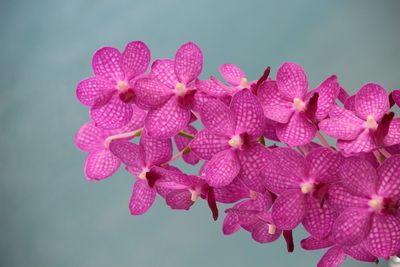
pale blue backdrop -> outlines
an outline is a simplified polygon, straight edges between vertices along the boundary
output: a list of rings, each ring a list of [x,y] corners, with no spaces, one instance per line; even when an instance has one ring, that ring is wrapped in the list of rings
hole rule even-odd
[[[219,64],[229,62],[237,63],[253,78],[257,78],[267,64],[275,70],[284,60],[300,62],[308,72],[310,83],[314,86],[327,76],[336,73],[344,87],[353,93],[364,83],[372,81],[380,83],[390,90],[400,86],[400,1],[227,1],[204,0],[200,1],[132,1],[25,0],[0,2],[0,244],[0,266],[11,267],[30,266],[47,267],[136,266],[140,267],[213,266],[243,267],[314,266],[322,253],[306,253],[297,248],[295,253],[288,255],[281,240],[271,246],[257,244],[244,232],[228,237],[221,234],[221,221],[214,223],[205,204],[197,203],[189,213],[169,210],[160,199],[149,213],[141,217],[130,216],[127,206],[130,195],[133,178],[124,171],[105,181],[88,183],[83,176],[84,155],[73,146],[73,136],[81,124],[88,120],[87,110],[75,100],[75,87],[77,82],[91,74],[91,58],[94,51],[105,44],[122,48],[127,41],[143,40],[151,47],[153,57],[171,57],[180,44],[192,40],[202,47],[205,56],[203,78],[216,73]],[[348,261],[344,266],[372,266]],[[296,234],[297,241],[305,234],[300,230]]]

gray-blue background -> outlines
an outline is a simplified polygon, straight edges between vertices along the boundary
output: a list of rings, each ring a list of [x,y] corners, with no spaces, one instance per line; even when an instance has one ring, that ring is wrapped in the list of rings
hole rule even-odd
[[[270,246],[254,243],[246,232],[227,237],[221,234],[221,221],[214,223],[205,205],[199,202],[189,213],[170,211],[160,199],[149,213],[141,217],[131,217],[127,207],[133,178],[124,171],[105,181],[88,183],[83,176],[84,155],[73,146],[73,134],[88,119],[87,112],[75,99],[75,87],[77,82],[91,74],[91,58],[94,51],[105,44],[122,48],[127,41],[143,40],[151,47],[153,57],[171,57],[179,45],[190,40],[197,42],[202,48],[205,56],[203,78],[215,73],[220,63],[231,62],[238,64],[253,78],[257,78],[267,64],[275,70],[284,61],[298,61],[307,70],[312,87],[330,74],[336,73],[344,87],[353,93],[364,83],[371,81],[378,82],[390,90],[400,86],[400,30],[399,1],[177,1],[80,1],[76,0],[52,1],[0,1],[0,234],[0,266],[138,266],[142,267],[209,266],[241,267],[246,266],[314,266],[321,254],[298,250],[289,256],[285,251],[282,240]],[[371,266],[348,261],[344,266]],[[297,240],[305,234],[298,231]]]

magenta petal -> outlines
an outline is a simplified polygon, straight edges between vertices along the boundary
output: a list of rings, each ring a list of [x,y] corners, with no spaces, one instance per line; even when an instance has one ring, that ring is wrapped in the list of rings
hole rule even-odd
[[[218,83],[217,83],[213,80],[204,80],[200,81],[200,80],[196,82],[196,88],[201,91],[211,96],[216,97],[221,97],[227,95],[227,92],[225,88]]]
[[[148,67],[150,62],[150,51],[146,44],[140,41],[134,41],[127,44],[124,51],[122,55],[122,67],[125,73],[126,78],[129,80],[135,77],[144,73]]]
[[[278,89],[276,81],[265,81],[259,86],[258,91],[258,97],[262,106],[265,116],[269,119],[281,123],[287,123],[290,119],[293,113],[293,103],[282,96]]]
[[[173,152],[173,148],[171,139],[160,139],[150,136],[144,131],[140,139],[140,145],[143,149],[145,156],[145,160],[146,166],[159,165],[166,162],[171,159]]]
[[[119,129],[115,130],[111,130],[112,132],[116,131],[121,132],[127,132],[137,130],[140,128],[144,127],[144,123],[146,115],[147,115],[146,111],[145,111],[137,106],[138,105],[132,105],[132,116],[129,122],[125,125]]]
[[[230,235],[236,232],[240,229],[240,224],[238,223],[239,219],[238,220],[238,215],[234,213],[228,212],[225,217],[223,223],[223,231],[224,235]]]
[[[76,89],[76,94],[78,99],[83,105],[90,106],[96,105],[100,106],[107,102],[115,91],[113,85],[107,80],[103,79],[100,77],[90,77],[90,78],[80,81]]]
[[[121,67],[121,62],[122,56],[118,49],[111,47],[103,47],[95,52],[92,61],[92,66],[94,74],[112,81],[124,80],[124,73]]]
[[[368,199],[363,197],[357,196],[348,192],[340,183],[338,184],[334,184],[329,187],[327,197],[328,203],[331,207],[340,212],[348,208],[353,207],[367,207],[367,205]]]
[[[329,247],[335,244],[334,241],[331,240],[331,238],[318,239],[314,237],[311,236],[307,238],[302,240],[301,241],[301,247],[306,250],[315,250]]]
[[[369,197],[376,193],[376,189],[378,178],[375,168],[367,160],[357,157],[350,157],[345,159],[339,171],[339,175],[341,180],[341,184],[352,194],[359,196]]]
[[[316,128],[312,123],[308,121],[303,112],[295,112],[287,124],[282,124],[278,125],[276,129],[277,137],[283,142],[291,146],[296,146],[309,144],[315,136],[316,132]]]
[[[90,180],[100,180],[108,177],[115,173],[115,171],[119,168],[120,164],[120,160],[109,151],[104,149],[105,150],[101,150],[94,152],[90,153],[86,159],[85,164],[85,173],[86,177]]]
[[[328,116],[330,110],[333,105],[335,105],[335,101],[339,94],[340,90],[340,85],[338,84],[336,75],[332,75],[332,76],[328,78],[324,81],[316,88],[316,92],[319,94],[318,101],[317,110],[315,115],[317,120],[320,121]]]
[[[166,104],[157,109],[153,109],[149,111],[145,121],[145,127],[149,135],[158,138],[169,138],[175,135],[189,123],[191,114],[189,109],[180,105],[177,97],[172,97]]]
[[[77,147],[82,150],[87,152],[99,150],[104,148],[103,141],[104,143],[103,131],[99,128],[95,126],[93,122],[88,122],[83,125],[76,134],[75,137],[74,142]]]
[[[165,59],[161,60],[160,59],[153,62],[149,76],[151,78],[153,78],[157,80],[162,84],[168,87],[173,88],[174,88],[177,82],[178,82],[178,78],[176,77],[174,67],[175,65],[173,60],[169,59]]]
[[[344,262],[346,258],[346,254],[344,253],[342,248],[338,246],[337,246],[330,248],[323,256],[320,260],[317,265],[317,267],[339,267]]]
[[[279,194],[283,192],[287,189],[294,189],[299,188],[300,183],[307,177],[307,170],[308,166],[306,160],[300,154],[293,150],[289,148],[274,148],[272,152],[266,163],[264,168],[260,171],[261,175],[265,178],[265,184],[266,188],[272,192]]]
[[[203,57],[201,49],[195,44],[191,42],[188,42],[180,47],[176,53],[175,58],[175,72],[180,82],[187,84],[188,83],[196,79],[200,75],[203,65]]]
[[[360,123],[355,123],[346,119],[338,118],[331,118],[321,121],[318,126],[321,130],[330,136],[338,139],[347,140],[352,140],[356,138],[361,132],[364,129],[361,121]]]
[[[282,232],[280,229],[276,229],[275,233],[271,234],[269,232],[269,228],[270,224],[262,220],[261,220],[255,224],[252,231],[252,238],[256,241],[260,243],[269,243],[274,241],[277,240],[280,236]]]
[[[341,150],[347,154],[351,154],[365,152],[369,152],[374,150],[378,147],[377,146],[375,139],[372,132],[368,129],[364,129],[358,136],[356,139],[347,141],[345,140],[338,140],[337,143],[337,147]]]
[[[320,200],[313,197],[308,198],[307,214],[304,218],[302,222],[305,229],[314,237],[320,239],[326,238],[330,234],[332,226],[337,216],[335,211],[327,205],[325,205],[321,208]]]
[[[399,108],[400,106],[400,88],[399,90],[395,90],[392,92],[392,96],[394,101],[397,105]]]
[[[115,129],[120,128],[127,124],[131,119],[133,113],[133,109],[132,104],[122,102],[117,94],[114,94],[112,98],[105,105],[98,107],[92,107],[90,111],[90,116],[92,120],[97,124],[95,125],[105,129]]]
[[[191,192],[187,189],[178,189],[180,190],[175,190],[167,194],[166,198],[166,202],[168,206],[169,206],[173,209],[184,210],[189,210],[190,208],[194,203],[191,199]]]
[[[239,174],[240,180],[250,189],[254,191],[261,192],[265,191],[264,178],[260,175],[260,171],[266,164],[270,155],[270,154],[266,148],[260,144],[256,144],[248,148],[238,151],[238,158],[241,164],[241,170]]]
[[[370,252],[367,251],[362,242],[362,244],[354,246],[348,247],[343,247],[343,249],[346,254],[359,261],[370,262],[375,262],[377,261],[377,257],[373,256]]]
[[[316,182],[321,183],[329,183],[334,182],[337,178],[339,168],[343,162],[344,158],[340,153],[335,152],[330,149],[320,147],[322,148],[317,148],[311,151],[306,157],[307,162],[308,162],[310,167],[309,172],[309,177],[314,178]]]
[[[143,151],[139,146],[139,145],[132,143],[127,140],[118,140],[110,143],[110,151],[127,166],[132,166],[140,168],[145,166]]]
[[[230,109],[236,118],[236,134],[246,133],[250,135],[251,137],[256,138],[260,137],[263,133],[265,128],[265,123],[263,110],[256,96],[247,89],[243,89],[235,94],[232,99],[230,105]]]
[[[206,103],[203,104],[200,112],[201,120],[204,126],[211,132],[218,135],[226,136],[231,137],[235,132],[235,119],[232,115],[230,110],[228,106],[227,106],[221,101],[217,99],[209,98]]]
[[[224,136],[215,135],[208,130],[204,129],[197,133],[195,137],[190,144],[190,147],[194,154],[195,154],[202,159],[209,160],[217,153],[223,150],[229,149],[230,147],[228,143],[229,139]]]
[[[137,98],[137,104],[147,109],[152,108],[156,108],[161,106],[165,103],[174,95],[173,90],[160,82],[153,78],[144,78],[137,80],[134,86],[135,94]]]
[[[188,147],[191,142],[191,139],[182,136],[178,134],[174,136],[174,140],[177,147],[179,151],[181,151]],[[184,152],[184,153],[182,157],[185,162],[192,165],[196,165],[199,161],[200,160],[198,156],[191,150],[187,153]],[[189,125],[184,129],[185,132],[194,135],[198,134],[197,133],[197,131],[193,126]]]
[[[388,95],[384,88],[377,84],[370,83],[363,86],[358,92],[355,96],[355,111],[358,116],[366,121],[369,115],[372,115],[376,121],[379,121],[383,116],[388,111],[390,107]]]
[[[280,194],[276,200],[272,208],[272,215],[273,221],[279,229],[286,230],[291,230],[300,224],[304,217],[306,213],[307,209],[307,201],[305,195],[301,193],[301,191],[297,189],[290,189],[292,190],[287,190]]]
[[[239,67],[233,64],[222,64],[219,69],[222,76],[228,83],[234,86],[236,86],[240,85],[242,77],[243,78],[245,78],[245,74],[244,73]]]
[[[355,95],[354,95],[350,97],[345,101],[344,106],[345,109],[355,112]]]
[[[293,63],[287,62],[282,65],[278,70],[276,77],[276,80],[279,90],[283,95],[291,100],[295,98],[303,99],[303,98],[306,93],[308,89],[308,82],[307,77],[304,71],[300,65]]]
[[[212,159],[206,162],[202,169],[201,178],[205,179],[210,186],[214,187],[218,187],[225,186],[231,183],[238,174],[240,170],[240,164],[235,151],[229,149],[220,152],[213,156]]]
[[[152,188],[149,187],[147,181],[145,180],[138,180],[134,183],[132,195],[130,200],[129,207],[130,211],[132,215],[141,215],[145,213],[151,207],[155,200],[156,196],[156,190]]]
[[[379,178],[378,181],[378,194],[395,199],[400,199],[400,180],[399,176],[400,172],[400,155],[394,155],[389,158],[385,160],[383,164],[377,170]]]
[[[391,122],[389,128],[388,134],[385,137],[383,141],[385,145],[385,146],[389,146],[399,144],[400,142],[400,118],[394,118]]]
[[[371,231],[368,236],[365,243],[367,250],[377,257],[387,258],[390,256],[396,255],[400,250],[400,217],[396,217],[392,215],[385,215],[377,214],[373,216],[372,221]]]
[[[241,199],[246,198],[250,196],[250,192],[238,178],[235,178],[229,185],[222,187],[214,188],[214,192],[216,201],[222,203],[233,203]]]
[[[356,245],[362,242],[366,238],[370,231],[371,227],[371,213],[367,209],[353,208],[349,208],[341,213],[335,222],[332,228],[332,235],[334,239],[337,243],[341,245],[348,246]]]

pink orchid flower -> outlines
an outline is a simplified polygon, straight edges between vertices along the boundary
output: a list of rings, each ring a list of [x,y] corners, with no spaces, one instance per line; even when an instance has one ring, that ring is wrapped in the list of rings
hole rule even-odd
[[[135,92],[140,106],[149,110],[145,124],[146,129],[149,135],[160,138],[168,138],[175,135],[189,123],[191,115],[191,106],[193,98],[193,94],[196,92],[195,81],[199,76],[202,70],[203,62],[202,50],[195,44],[190,42],[181,46],[176,53],[174,60],[170,59],[160,59],[155,61],[152,65],[149,77],[138,80],[135,85]]]
[[[144,42],[134,41],[127,44],[123,53],[112,47],[104,47],[96,51],[93,57],[92,65],[94,76],[81,81],[76,88],[76,94],[79,101],[84,105],[91,107],[90,112],[91,118],[97,126],[107,129],[113,129],[120,128],[129,122],[133,116],[138,116],[138,110],[135,106],[134,82],[143,75],[148,67],[150,60],[150,51]]]
[[[340,182],[330,187],[328,193],[328,201],[331,206],[341,213],[335,222],[332,228],[332,234],[335,241],[341,245],[349,246],[358,244],[362,242],[369,252],[378,257],[388,258],[400,251],[400,218],[398,214],[400,203],[400,179],[397,178],[400,171],[400,155],[395,155],[385,160],[383,164],[376,169],[367,161],[363,159],[355,157],[350,157],[345,160],[339,170]]]
[[[129,206],[132,215],[139,215],[143,214],[151,207],[155,200],[156,196],[156,189],[154,185],[157,181],[150,175],[153,167],[162,165],[168,162],[172,156],[172,143],[170,139],[156,139],[149,136],[144,130],[143,132],[138,145],[125,140],[120,140],[111,142],[110,147],[110,151],[126,165],[127,170],[135,176],[136,180],[134,184]]]
[[[234,95],[229,107],[221,101],[217,99],[209,99],[200,113],[201,120],[205,128],[198,133],[190,145],[191,150],[202,159],[207,160],[200,173],[200,176],[205,179],[210,186],[215,187],[219,187],[228,185],[238,176],[247,187],[252,190],[261,192],[265,190],[258,174],[259,170],[263,165],[268,154],[265,147],[258,143],[259,139],[263,133],[264,129],[264,118],[262,109],[257,99],[247,88]]]
[[[329,234],[333,223],[336,217],[336,212],[327,205],[321,205],[327,188],[330,184],[338,179],[337,175],[338,169],[343,160],[341,155],[326,148],[318,148],[311,151],[305,158],[300,154],[289,148],[277,148],[272,150],[271,158],[269,158],[265,168],[260,172],[265,179],[265,185],[268,190],[279,195],[274,204],[272,210],[272,217],[278,228],[285,230],[291,230],[301,223],[312,236],[319,238],[323,238]]]
[[[313,237],[309,237],[302,240],[301,243],[302,248],[306,250],[313,250],[326,248],[331,247],[322,257],[318,263],[316,267],[338,267],[346,260],[347,256],[349,256],[359,261],[369,262],[373,262],[378,263],[378,260],[375,256],[368,252],[366,248],[361,244],[354,246],[343,246],[337,245],[333,242],[331,237],[326,238],[322,240],[317,239]]]
[[[79,149],[89,153],[85,161],[85,174],[88,180],[100,180],[108,177],[115,173],[120,164],[120,160],[111,153],[109,149],[109,138],[114,135],[127,132],[133,131],[143,127],[146,114],[145,112],[137,107],[133,107],[136,116],[132,117],[130,122],[120,129],[110,130],[105,130],[96,126],[94,122],[89,122],[83,125],[75,136],[75,144]]]
[[[347,154],[372,151],[383,145],[388,146],[400,143],[400,118],[396,118],[390,121],[385,119],[385,115],[389,110],[389,99],[387,93],[384,88],[376,84],[370,83],[363,86],[353,98],[349,98],[346,102],[347,109],[343,109],[337,106],[333,107],[330,112],[328,119],[322,121],[319,125],[320,129],[332,137],[338,139],[337,146]],[[383,130],[385,127],[387,130]]]
[[[276,81],[270,80],[264,81],[258,88],[258,96],[263,107],[265,116],[269,119],[278,123],[276,126],[276,134],[279,140],[291,146],[305,145],[311,142],[316,133],[317,129],[312,120],[319,121],[326,117],[329,111],[340,91],[340,87],[336,80],[336,76],[331,76],[315,89],[307,94],[308,86],[308,81],[304,70],[297,63],[284,63],[277,72]],[[315,104],[312,101],[314,93],[318,93],[318,98]],[[314,107],[314,114],[309,114]]]

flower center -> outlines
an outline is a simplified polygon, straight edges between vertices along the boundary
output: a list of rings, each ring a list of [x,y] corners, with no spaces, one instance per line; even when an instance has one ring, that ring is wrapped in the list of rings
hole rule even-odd
[[[378,125],[375,119],[372,115],[368,115],[367,118],[366,122],[365,123],[365,128],[375,130],[378,128]]]
[[[177,82],[175,86],[175,92],[177,96],[184,96],[186,94],[187,90],[186,86],[185,85],[185,84],[178,82]]]
[[[119,92],[123,93],[127,91],[129,88],[128,84],[126,84],[128,83],[122,80],[118,80],[117,83],[117,88],[119,91]]]
[[[272,235],[276,233],[276,226],[273,224],[268,224],[268,234]]]
[[[144,167],[142,171],[139,175],[138,178],[143,180],[146,179],[146,175],[150,170],[149,168],[145,167],[145,169]]]
[[[374,197],[373,197],[368,201],[368,205],[375,211],[381,211],[384,207],[384,202],[382,197],[376,196]]]
[[[241,78],[240,82],[239,87],[243,89],[244,88],[248,88],[249,86],[248,79],[246,77],[242,77],[244,78]]]
[[[199,195],[200,195],[198,191],[194,190],[191,190],[190,188],[191,196],[191,200],[192,202],[196,202],[197,198],[198,200]]]
[[[293,107],[295,111],[304,111],[305,107],[305,103],[299,98],[294,98],[293,101]]]
[[[237,149],[241,148],[242,144],[243,146],[243,141],[241,137],[238,135],[236,135],[232,137],[228,142],[229,145],[233,148]]]
[[[303,194],[307,194],[312,192],[314,189],[314,184],[311,182],[304,182],[301,186],[301,191]]]

